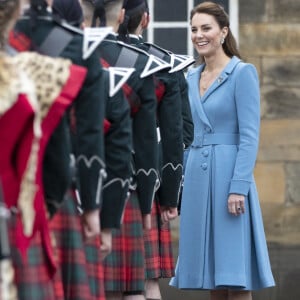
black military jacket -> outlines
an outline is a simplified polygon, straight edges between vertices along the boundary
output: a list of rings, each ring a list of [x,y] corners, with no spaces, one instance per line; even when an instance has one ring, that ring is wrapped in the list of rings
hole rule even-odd
[[[168,72],[177,76],[177,78],[180,90],[182,103],[182,109],[183,131],[183,137],[184,149],[187,149],[191,144],[194,138],[194,128],[191,111],[188,95],[187,84],[184,73],[184,70],[195,62],[194,58],[190,56],[184,55],[177,55],[173,53],[154,44],[148,43],[143,41],[142,37],[139,37],[139,41],[143,44],[143,49],[154,55],[156,55],[162,59],[165,60],[171,64],[171,70]]]
[[[183,71],[178,71],[174,74],[177,76],[181,94],[182,105],[182,109],[183,131],[183,137],[184,149],[186,149],[192,144],[194,137],[194,127],[188,95],[187,84]]]
[[[150,213],[155,191],[157,190],[159,181],[158,176],[158,156],[156,126],[156,110],[157,106],[155,94],[155,89],[152,76],[153,72],[153,67],[159,67],[153,62],[154,66],[151,66],[149,54],[129,46],[121,42],[118,42],[114,34],[111,34],[99,45],[98,50],[104,64],[119,67],[134,67],[135,71],[129,79],[127,83],[123,88],[131,108],[133,148],[133,159],[132,164],[133,170],[131,188],[137,190],[141,210],[142,214]]]
[[[86,211],[101,207],[101,193],[103,180],[105,176],[103,121],[105,110],[105,86],[107,79],[99,62],[99,58],[94,52],[86,61],[82,57],[83,36],[78,29],[65,24],[64,26],[53,20],[52,16],[48,12],[42,11],[35,21],[35,26],[32,26],[32,22],[26,14],[19,20],[10,36],[10,44],[19,51],[28,50],[46,54],[52,56],[59,56],[70,59],[73,63],[87,68],[87,76],[82,89],[75,102],[76,133],[73,145],[77,163],[78,177],[82,209]],[[68,186],[65,184],[70,181],[69,177],[68,162],[69,149],[68,136],[66,132],[66,127],[61,123],[52,137],[47,149],[44,164],[44,185],[46,198],[52,200],[49,209],[53,210],[64,194]]]
[[[168,70],[159,71],[155,75],[158,80],[164,84],[165,90],[158,101],[157,120],[160,132],[161,139],[160,148],[160,153],[161,167],[160,165],[161,183],[160,187],[157,192],[157,196],[160,204],[164,206],[176,207],[178,203],[183,173],[183,132],[182,109],[182,104],[181,93],[177,76],[169,73],[172,67],[171,63]],[[131,36],[130,39],[131,44],[133,44],[150,53],[149,49],[149,45],[145,44],[142,40],[135,36]],[[167,51],[161,58],[154,50],[152,54],[168,62],[170,62]]]

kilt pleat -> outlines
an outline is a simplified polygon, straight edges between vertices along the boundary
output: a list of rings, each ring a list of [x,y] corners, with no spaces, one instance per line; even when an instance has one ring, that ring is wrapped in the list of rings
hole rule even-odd
[[[105,300],[104,276],[103,263],[101,260],[100,253],[99,248],[100,250],[100,238],[98,239],[94,239],[90,241],[86,242],[85,249],[86,255],[87,271],[89,282],[92,300]]]
[[[100,243],[99,239],[96,239],[87,243],[84,242],[82,231],[80,216],[79,216],[73,194],[69,192],[64,202],[50,223],[50,228],[54,234],[56,239],[56,249],[58,258],[59,266],[61,270],[64,295],[64,299],[81,300],[105,300],[103,285],[102,283],[102,291],[99,290],[101,283],[98,283],[96,290],[95,286],[95,280],[101,277],[98,273],[93,279],[93,275],[96,271],[101,272],[101,266],[98,266],[97,253]],[[93,262],[90,256],[90,249],[93,249],[94,260]],[[94,263],[94,267],[91,269],[91,263]]]
[[[146,279],[165,278],[169,278],[174,276],[174,260],[172,248],[172,243],[170,227],[169,223],[162,224],[160,217],[160,208],[158,202],[155,200],[152,207],[151,216],[151,220],[152,224],[151,229],[144,232],[145,252],[145,258],[146,266],[145,275]]]
[[[8,229],[11,245],[11,252],[15,275],[15,283],[17,288],[19,300],[64,300],[60,295],[63,293],[56,293],[56,290],[61,292],[62,287],[61,282],[56,280],[60,277],[51,278],[48,271],[48,261],[43,249],[41,235],[38,233],[34,236],[27,251],[26,257],[22,257],[19,251],[16,247],[15,240],[15,216],[12,215],[8,224]]]
[[[133,192],[127,201],[124,212],[123,222],[120,229],[113,229],[112,252],[104,259],[104,274],[105,290],[111,292],[140,291],[144,291],[145,257],[142,218],[138,200],[136,192]]]

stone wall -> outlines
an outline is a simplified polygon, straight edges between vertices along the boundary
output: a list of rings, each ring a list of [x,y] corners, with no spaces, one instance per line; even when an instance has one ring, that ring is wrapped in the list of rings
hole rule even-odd
[[[256,180],[263,210],[266,232],[269,241],[273,241],[285,243],[300,243],[300,0],[249,0],[247,1],[239,1],[240,9],[240,49],[244,58],[256,66],[260,76],[261,90],[261,135],[260,148],[255,173]]]

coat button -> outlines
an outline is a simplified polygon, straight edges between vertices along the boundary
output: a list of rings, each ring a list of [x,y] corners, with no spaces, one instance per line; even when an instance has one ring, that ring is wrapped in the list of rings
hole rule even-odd
[[[208,166],[207,163],[203,163],[201,166],[203,170],[206,170]]]
[[[212,130],[208,127],[205,127],[205,131],[208,133],[212,132],[210,131]]]
[[[204,157],[207,157],[209,154],[208,150],[204,150],[202,153]]]

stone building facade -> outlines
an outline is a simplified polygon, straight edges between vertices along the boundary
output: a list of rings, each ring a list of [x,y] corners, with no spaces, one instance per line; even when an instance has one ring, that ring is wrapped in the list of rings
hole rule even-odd
[[[241,51],[247,61],[254,63],[260,75],[261,91],[261,129],[260,148],[255,173],[263,209],[268,240],[289,244],[300,244],[300,0],[249,0],[240,2],[240,18],[239,35]]]

